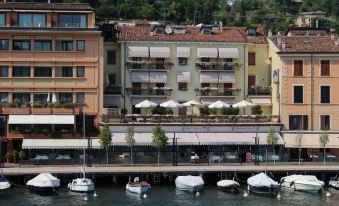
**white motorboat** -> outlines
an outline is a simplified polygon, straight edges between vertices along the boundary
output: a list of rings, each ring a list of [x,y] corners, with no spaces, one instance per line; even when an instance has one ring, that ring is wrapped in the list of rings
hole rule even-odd
[[[133,193],[141,194],[145,194],[149,192],[151,188],[150,184],[145,181],[139,182],[139,178],[137,176],[132,183],[130,180],[126,185],[126,190]]]
[[[339,180],[337,176],[336,177],[332,177],[329,182],[329,186],[337,190],[339,190]]]
[[[240,184],[237,182],[233,180],[230,180],[226,179],[224,180],[218,181],[217,184],[218,189],[219,189],[226,192],[233,193],[239,193],[240,189]]]
[[[0,177],[0,194],[4,194],[5,193],[10,189],[11,185],[4,175],[3,175],[1,170]]]
[[[176,189],[177,188],[180,190],[193,192],[202,190],[204,185],[204,181],[201,176],[194,176],[188,175],[186,176],[178,176],[175,180]]]
[[[280,182],[281,184],[281,186],[292,189],[297,191],[312,192],[320,192],[322,189],[324,185],[324,182],[317,179],[317,177],[312,175],[291,175],[289,176],[283,177]]]
[[[45,193],[51,192],[55,192],[56,189],[60,187],[60,180],[49,173],[42,173],[40,174],[34,178],[28,181],[26,185],[30,191],[37,192]]]
[[[260,173],[258,174],[253,176],[247,179],[247,182],[249,186],[249,191],[255,195],[270,196],[272,197],[277,195],[279,191],[280,187],[280,186],[277,182],[273,180],[264,173]]]

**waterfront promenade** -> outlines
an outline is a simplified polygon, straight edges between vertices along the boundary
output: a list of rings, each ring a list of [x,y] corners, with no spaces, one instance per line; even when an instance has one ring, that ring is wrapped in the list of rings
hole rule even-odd
[[[86,173],[97,174],[118,174],[149,173],[204,173],[227,172],[232,172],[247,173],[263,171],[274,172],[278,173],[289,172],[339,172],[339,165],[272,165],[268,165],[267,168],[264,164],[259,166],[251,165],[201,165],[179,166],[110,166],[106,167],[104,166],[86,167]],[[44,172],[56,174],[68,174],[77,173],[80,171],[77,166],[59,166],[55,167],[51,166],[44,166],[42,167],[29,167],[21,168],[17,167],[7,168],[2,168],[3,173],[6,175],[25,175],[42,173]]]

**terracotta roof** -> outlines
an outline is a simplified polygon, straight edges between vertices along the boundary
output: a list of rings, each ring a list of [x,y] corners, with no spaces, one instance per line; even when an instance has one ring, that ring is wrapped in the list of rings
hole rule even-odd
[[[336,40],[332,39],[331,36],[282,36],[280,37],[283,43],[284,41],[285,43],[285,49],[279,49],[281,50],[277,53],[339,53],[339,46],[336,46],[335,43]],[[277,36],[274,36],[270,38],[274,44],[278,46],[277,43]]]
[[[73,3],[75,4],[61,3],[0,3],[0,9],[16,9],[35,10],[61,10],[80,11],[94,11],[94,9],[87,4]]]
[[[187,42],[235,42],[244,43],[248,42],[255,43],[267,43],[266,37],[262,35],[258,36],[251,36],[249,39],[245,32],[245,28],[239,27],[224,27],[223,31],[216,30],[212,30],[210,35],[205,35],[200,33],[200,27],[190,26],[185,26],[186,32],[183,34],[177,34],[173,33],[169,34],[152,34],[152,27],[145,27],[129,26],[125,25],[119,27],[118,41],[164,41]],[[177,26],[173,26],[174,29]]]

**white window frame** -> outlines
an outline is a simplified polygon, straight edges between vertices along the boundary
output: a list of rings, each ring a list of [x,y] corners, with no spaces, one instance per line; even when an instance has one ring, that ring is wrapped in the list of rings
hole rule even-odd
[[[319,104],[323,105],[324,104],[331,104],[332,102],[332,85],[330,84],[320,84],[319,87]],[[321,100],[322,95],[321,91],[321,87],[324,86],[329,86],[330,88],[330,95],[329,93],[330,97],[329,99],[330,99],[329,103],[322,103]]]
[[[305,102],[305,97],[304,99],[305,93],[305,89],[304,84],[292,84],[292,103],[295,104],[304,104]],[[303,88],[303,98],[302,96],[303,100],[302,103],[295,103],[294,100],[294,87],[296,86],[302,86]]]
[[[293,67],[293,71],[292,76],[294,77],[298,77],[296,78],[300,77],[304,77],[305,75],[305,60],[303,59],[293,59],[292,61]],[[295,73],[294,70],[295,69],[294,66],[294,61],[298,61],[299,60],[303,61],[303,65],[302,63],[303,67],[302,66],[303,71],[303,75],[301,76],[295,76],[294,73]]]
[[[320,59],[319,62],[319,77],[330,77],[331,75],[331,59]],[[329,76],[322,76],[321,73],[321,61],[329,61]]]
[[[329,129],[330,131],[332,127],[332,118],[330,114],[324,113],[326,114],[320,114],[319,117],[319,131],[322,131],[321,126],[321,116],[329,116],[329,122],[330,120]]]

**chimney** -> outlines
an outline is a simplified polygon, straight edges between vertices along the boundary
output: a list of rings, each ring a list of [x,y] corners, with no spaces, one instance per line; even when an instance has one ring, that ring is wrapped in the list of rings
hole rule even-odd
[[[273,35],[271,30],[269,30],[268,33],[268,37],[272,37],[272,35]]]
[[[335,40],[335,36],[334,33],[331,33],[331,40]]]
[[[219,21],[219,30],[222,31],[223,29],[223,25],[222,21]]]
[[[320,20],[316,19],[316,28],[320,27],[319,26],[319,21]]]
[[[277,39],[277,44],[280,49],[282,45],[282,40],[280,36],[278,36]]]
[[[335,42],[335,46],[338,47],[339,45],[339,39],[336,39]]]
[[[286,47],[286,43],[284,42],[282,42],[282,45],[281,47],[284,51]]]

